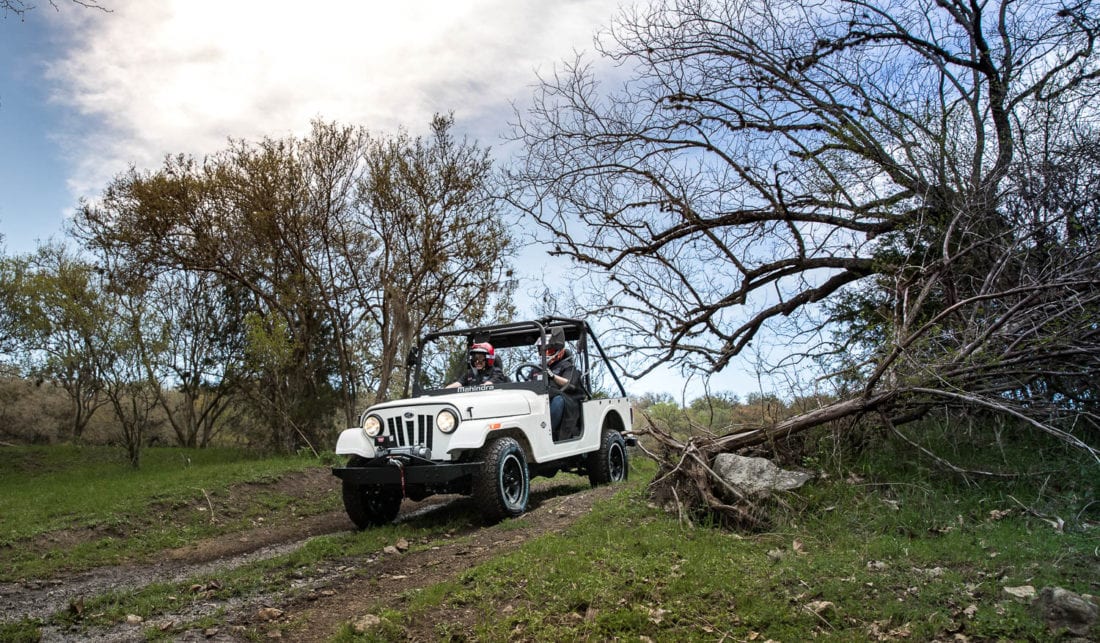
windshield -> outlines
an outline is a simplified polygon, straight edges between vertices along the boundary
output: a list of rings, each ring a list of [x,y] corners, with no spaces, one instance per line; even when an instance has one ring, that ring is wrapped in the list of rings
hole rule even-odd
[[[463,336],[443,336],[424,344],[421,348],[421,358],[420,387],[425,390],[441,389],[462,382],[471,366],[467,338]],[[493,348],[494,355],[493,366],[499,369],[507,382],[517,382],[516,369],[521,365],[527,363],[541,364],[537,345],[526,345],[522,346]]]
[[[545,393],[547,381],[540,375],[546,361],[540,351],[546,350],[552,335],[562,338],[572,366],[582,374],[585,394],[594,397],[625,396],[625,391],[583,320],[549,317],[538,320],[433,333],[424,338],[419,348],[419,367],[413,390],[421,393],[442,394],[478,387],[530,388]],[[493,369],[487,369],[477,361],[478,371],[471,370],[471,353],[489,354],[490,346],[493,357]]]

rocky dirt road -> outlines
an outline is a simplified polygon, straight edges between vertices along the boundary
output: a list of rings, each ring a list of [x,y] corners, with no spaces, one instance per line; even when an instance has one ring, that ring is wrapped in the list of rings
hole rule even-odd
[[[370,624],[370,615],[381,607],[398,608],[411,589],[429,586],[461,575],[464,571],[542,535],[566,529],[598,499],[614,494],[614,487],[565,491],[544,481],[534,487],[530,511],[504,529],[480,525],[432,542],[430,548],[399,542],[366,556],[328,560],[302,573],[280,594],[236,597],[229,600],[216,600],[214,591],[195,591],[195,599],[177,613],[160,613],[145,621],[120,622],[108,627],[42,627],[42,641],[120,642],[145,640],[149,628],[163,631],[171,641],[254,641],[258,638],[300,641],[326,641],[349,621]],[[63,609],[81,610],[84,599],[122,588],[138,589],[153,583],[182,582],[198,578],[216,586],[218,574],[260,560],[292,552],[317,536],[353,530],[342,510],[303,518],[285,524],[261,527],[195,543],[165,552],[157,563],[102,568],[69,576],[0,584],[0,612],[4,621],[32,618],[43,620]],[[284,486],[308,495],[338,492],[338,481],[324,470],[295,474]],[[408,640],[435,640],[441,623],[458,632],[475,615],[452,612],[438,615],[439,621],[418,623],[405,633]],[[450,506],[462,512],[469,499],[458,497],[434,497],[418,503],[405,501],[398,522]],[[181,629],[198,619],[221,614],[219,625],[193,629]],[[248,489],[237,489],[235,502],[241,502]]]

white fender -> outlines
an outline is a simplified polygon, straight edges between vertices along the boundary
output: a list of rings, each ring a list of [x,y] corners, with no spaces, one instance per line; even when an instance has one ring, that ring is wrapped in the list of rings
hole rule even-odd
[[[365,434],[361,428],[356,427],[347,429],[341,432],[335,448],[335,453],[343,455],[357,455],[367,458],[373,458],[376,454],[375,448],[371,441]]]
[[[456,430],[451,436],[447,445],[448,452],[459,450],[480,448],[485,442],[490,431],[488,422],[481,420],[464,421],[460,426],[460,430]]]

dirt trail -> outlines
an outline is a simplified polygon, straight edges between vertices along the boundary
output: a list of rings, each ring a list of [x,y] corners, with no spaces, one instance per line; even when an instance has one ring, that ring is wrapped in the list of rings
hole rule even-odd
[[[351,622],[377,611],[379,607],[400,608],[412,590],[459,577],[465,571],[495,557],[516,549],[529,541],[550,533],[560,533],[589,511],[596,500],[611,496],[617,489],[613,487],[601,487],[567,495],[549,498],[520,518],[506,530],[488,528],[478,529],[462,538],[423,550],[395,555],[386,555],[364,561],[350,575],[333,578],[325,586],[298,599],[281,604],[279,617],[268,618],[275,613],[255,610],[243,612],[229,623],[230,631],[224,641],[246,640],[233,636],[252,630],[270,638],[280,636],[296,641],[326,641],[345,623]],[[430,615],[436,620],[422,620],[405,632],[406,640],[433,641],[439,638],[439,625],[446,625],[450,631],[467,631],[464,625],[477,617],[473,609],[466,613],[447,610]]]
[[[177,641],[252,641],[258,637],[302,641],[326,641],[345,623],[377,610],[380,605],[397,607],[406,591],[438,583],[541,535],[563,530],[590,509],[595,499],[613,494],[615,487],[605,487],[563,495],[545,483],[533,489],[531,510],[504,530],[491,527],[478,528],[435,542],[428,548],[374,553],[368,556],[326,561],[303,573],[278,595],[246,596],[224,601],[208,596],[215,593],[197,590],[195,600],[176,613],[158,614],[147,622],[120,623],[108,628],[42,628],[42,642],[99,642],[144,641],[147,628],[160,629]],[[81,599],[120,589],[138,589],[153,583],[216,578],[218,573],[294,551],[318,535],[352,530],[351,524],[342,511],[301,518],[288,524],[262,527],[202,541],[164,553],[158,563],[101,568],[67,577],[0,584],[0,620],[45,619],[55,612],[81,605]],[[449,496],[431,498],[418,503],[404,502],[399,521],[469,500]],[[309,476],[295,482],[304,495],[333,490],[332,481],[321,476]],[[223,625],[214,628],[178,632],[186,623],[223,613]],[[434,640],[436,623],[423,623],[407,633],[408,640]],[[439,615],[458,626],[464,614]]]
[[[139,589],[156,582],[176,582],[218,571],[230,570],[254,561],[272,557],[294,550],[314,536],[348,529],[348,520],[342,512],[332,512],[302,520],[291,529],[283,528],[273,530],[264,528],[204,541],[185,549],[165,552],[163,561],[144,565],[128,565],[100,568],[66,577],[13,583],[0,583],[0,613],[5,621],[26,618],[44,619],[83,597],[89,597],[120,589]]]

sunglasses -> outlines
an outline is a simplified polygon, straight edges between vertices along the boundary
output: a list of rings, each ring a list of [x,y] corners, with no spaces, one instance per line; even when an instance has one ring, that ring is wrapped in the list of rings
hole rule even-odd
[[[550,356],[555,354],[565,347],[558,345],[551,345],[546,347],[545,352],[546,356]]]

